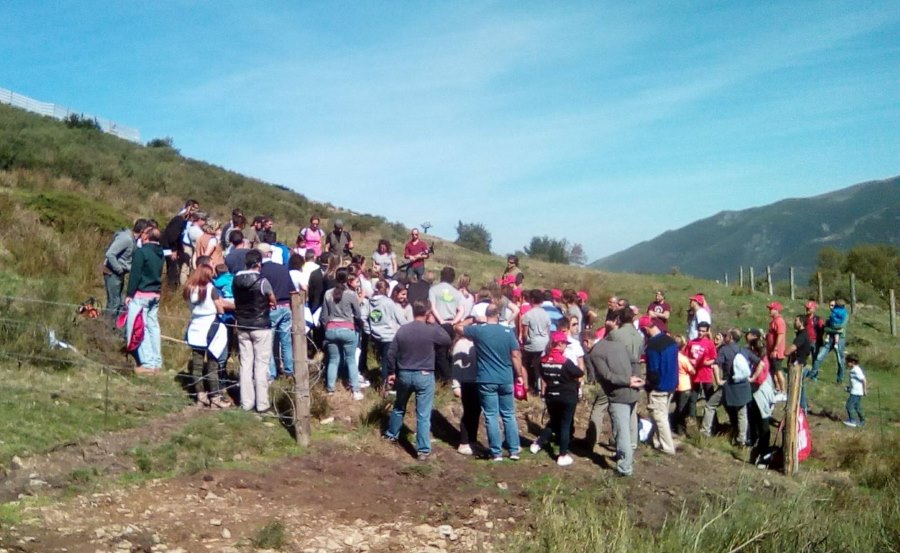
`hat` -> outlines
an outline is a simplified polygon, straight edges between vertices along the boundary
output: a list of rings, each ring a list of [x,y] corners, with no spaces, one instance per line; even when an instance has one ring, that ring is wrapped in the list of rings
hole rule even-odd
[[[705,296],[701,294],[696,294],[690,297],[690,301],[695,301],[702,305],[703,304],[705,303]]]
[[[808,309],[815,309],[817,308],[817,304],[815,301],[811,300],[805,304],[805,307]]]
[[[645,315],[645,316],[640,317],[639,322],[639,328],[647,328],[653,326],[657,326],[657,325],[653,318]]]
[[[563,295],[561,290],[555,288],[551,290],[551,295],[552,299],[557,300],[561,299]]]
[[[580,298],[583,302],[587,302],[589,297],[587,292],[583,290],[579,290],[576,294],[578,298]]]
[[[566,332],[560,331],[552,332],[550,337],[552,343],[568,343],[568,336]]]
[[[781,303],[777,301],[773,301],[767,305],[767,309],[772,310],[770,309],[774,309],[780,312],[783,308]]]
[[[256,248],[259,252],[265,255],[266,254],[271,254],[273,250],[271,245],[267,243],[263,242],[257,245]]]

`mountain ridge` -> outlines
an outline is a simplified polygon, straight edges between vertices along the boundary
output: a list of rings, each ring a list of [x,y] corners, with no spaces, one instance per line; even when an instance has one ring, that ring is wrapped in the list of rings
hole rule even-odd
[[[720,280],[726,272],[734,276],[739,266],[772,267],[777,281],[786,279],[788,267],[794,266],[796,279],[801,282],[813,272],[818,252],[825,245],[844,250],[861,243],[884,243],[900,246],[900,234],[895,229],[900,228],[900,176],[885,179],[868,181],[810,197],[788,198],[769,204],[741,210],[725,210],[674,230],[668,230],[653,238],[591,263],[590,267],[605,270],[658,273],[676,270],[697,277]],[[699,250],[696,244],[705,244]]]

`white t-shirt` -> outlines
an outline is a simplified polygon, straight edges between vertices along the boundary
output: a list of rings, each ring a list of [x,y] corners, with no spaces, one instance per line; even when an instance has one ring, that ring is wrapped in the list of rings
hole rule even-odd
[[[584,352],[583,348],[579,342],[578,339],[571,335],[567,337],[568,343],[563,353],[565,357],[573,362],[574,364],[579,365],[579,359],[584,358]]]
[[[866,380],[862,367],[858,365],[850,369],[850,395],[859,396],[864,396],[864,384]]]
[[[693,318],[691,319],[688,330],[688,339],[693,340],[699,338],[699,328],[698,330],[699,323],[704,322],[711,324],[711,315],[707,309],[701,307],[696,310]]]

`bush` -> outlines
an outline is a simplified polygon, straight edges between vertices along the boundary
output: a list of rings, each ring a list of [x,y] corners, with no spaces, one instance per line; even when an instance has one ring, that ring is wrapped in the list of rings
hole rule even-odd
[[[87,228],[109,233],[131,225],[129,220],[106,204],[95,201],[84,195],[61,191],[49,191],[35,195],[26,201],[26,206],[36,212],[43,224],[51,226],[61,233],[66,233],[78,228]]]
[[[90,129],[100,131],[101,129],[98,121],[94,118],[90,118],[83,115],[75,114],[73,113],[63,119],[64,124],[69,128],[80,129]]]

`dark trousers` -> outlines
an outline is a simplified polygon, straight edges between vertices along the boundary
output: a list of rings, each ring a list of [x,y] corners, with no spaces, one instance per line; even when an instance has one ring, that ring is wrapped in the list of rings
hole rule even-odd
[[[713,383],[695,383],[692,388],[689,403],[689,414],[693,417],[697,418],[697,403],[701,396],[706,400],[709,400],[715,390]]]
[[[672,427],[673,431],[679,434],[686,434],[686,424],[691,411],[691,397],[692,393],[689,389],[689,391],[675,392],[675,409],[672,415]]]
[[[763,418],[755,399],[748,406],[749,430],[749,441],[753,448],[751,451],[751,460],[756,460],[760,457],[764,456],[769,452],[771,440],[770,418]]]
[[[206,392],[210,397],[219,394],[219,366],[218,361],[208,354],[205,349],[193,348],[190,364],[190,372],[193,379],[193,385],[194,393]]]
[[[553,434],[556,433],[559,440],[559,455],[566,455],[569,451],[571,436],[571,431],[577,402],[548,399],[546,405],[549,417],[549,421],[538,438],[538,442],[542,444],[548,444]]]
[[[528,381],[528,386],[532,393],[539,394],[540,390],[540,363],[543,352],[539,352],[523,351],[522,354],[523,365],[526,370]]]
[[[481,412],[481,402],[477,384],[473,382],[461,383],[461,401],[463,410],[460,422],[460,444],[470,444],[477,441],[477,435]]]
[[[171,256],[165,256],[165,262],[167,283],[172,290],[177,289],[180,284],[180,277],[182,269],[185,263],[190,263],[190,257],[183,252],[179,252],[177,259],[172,260]]]
[[[437,380],[443,383],[449,383],[452,379],[452,367],[449,346],[435,346],[435,371]],[[448,323],[445,323],[440,326],[452,339],[454,333],[452,325]]]

